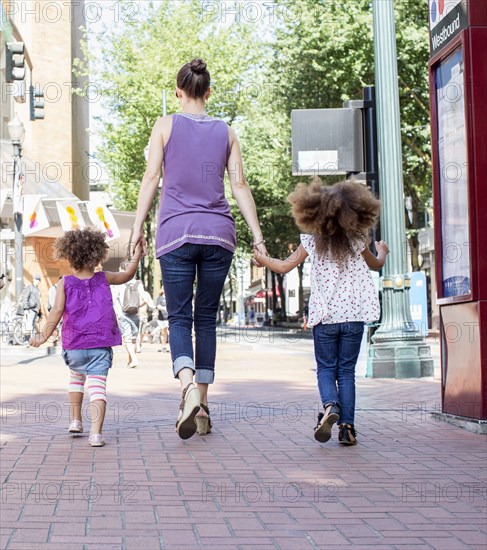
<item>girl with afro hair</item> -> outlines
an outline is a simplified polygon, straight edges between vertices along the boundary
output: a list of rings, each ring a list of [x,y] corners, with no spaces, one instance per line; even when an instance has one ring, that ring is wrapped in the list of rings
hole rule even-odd
[[[289,272],[309,257],[311,264],[311,289],[308,324],[313,330],[318,386],[324,412],[319,414],[314,436],[317,441],[324,442],[330,440],[333,423],[339,422],[339,443],[354,446],[357,442],[354,424],[355,402],[355,369],[360,349],[365,324],[378,319],[380,315],[380,305],[369,269],[379,271],[384,264],[389,250],[384,241],[376,242],[377,256],[373,255],[368,247],[370,230],[377,222],[381,205],[366,186],[352,181],[343,181],[330,186],[323,185],[318,179],[310,185],[299,184],[294,192],[288,197],[296,223],[305,233],[301,235],[301,243],[293,254],[285,260],[271,258],[256,252],[255,263],[282,274]]]
[[[56,242],[58,257],[68,259],[74,274],[65,276],[58,282],[54,304],[42,332],[30,340],[30,345],[37,347],[46,342],[53,333],[62,317],[63,325],[62,336],[63,358],[70,371],[69,391],[70,419],[69,432],[75,434],[83,432],[81,413],[85,382],[90,397],[91,430],[88,442],[93,448],[105,445],[102,429],[106,408],[106,379],[113,360],[112,346],[121,345],[121,336],[113,306],[110,285],[121,285],[133,278],[141,256],[142,248],[138,246],[132,259],[128,264],[127,270],[122,272],[98,271],[98,265],[105,260],[109,248],[105,239],[105,235],[98,231],[87,228],[82,230],[69,231]]]

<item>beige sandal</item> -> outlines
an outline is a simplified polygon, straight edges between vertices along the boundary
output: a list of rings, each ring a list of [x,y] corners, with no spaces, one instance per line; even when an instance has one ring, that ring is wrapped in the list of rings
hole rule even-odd
[[[207,414],[207,416],[197,416],[195,417],[197,428],[197,433],[200,435],[208,435],[211,431],[212,425],[209,413],[209,408],[201,402],[200,406]]]
[[[182,398],[180,406],[181,415],[176,422],[176,430],[181,439],[187,439],[191,437],[196,433],[197,427],[195,417],[200,409],[200,393],[197,387],[194,383],[190,383],[183,389]]]

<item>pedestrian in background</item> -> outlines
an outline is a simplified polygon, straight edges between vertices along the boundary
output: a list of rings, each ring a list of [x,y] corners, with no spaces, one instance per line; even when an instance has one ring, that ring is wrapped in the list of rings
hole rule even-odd
[[[159,351],[163,352],[170,351],[167,347],[168,341],[168,328],[169,324],[165,293],[163,287],[160,287],[159,295],[156,301],[156,307],[158,314],[158,322],[161,332],[161,342],[162,346]]]
[[[244,176],[240,147],[235,133],[225,121],[208,116],[205,103],[210,96],[210,75],[204,60],[194,59],[182,66],[177,76],[176,94],[183,112],[157,119],[152,131],[147,166],[140,188],[133,234],[134,245],[141,243],[146,253],[146,243],[142,229],[164,172],[156,240],[156,255],[160,261],[169,317],[169,336],[174,376],[179,379],[182,390],[182,400],[175,430],[183,440],[197,433],[204,435],[211,431],[208,404],[208,386],[214,382],[216,347],[216,321],[221,293],[231,264],[236,244],[235,225],[225,193],[224,175],[227,170],[233,195],[252,233],[255,245],[262,254],[266,252],[252,194]],[[195,351],[192,339],[193,325],[195,333]],[[193,297],[195,281],[196,285],[193,310]]]
[[[284,260],[265,257],[257,251],[255,258],[257,265],[266,267],[278,273],[287,273],[300,264],[309,256],[311,264],[311,289],[308,324],[313,330],[318,386],[324,412],[319,414],[314,436],[317,441],[324,442],[330,440],[333,423],[339,422],[339,442],[345,445],[353,445],[357,443],[354,421],[355,409],[355,369],[360,350],[365,324],[380,318],[380,307],[378,297],[369,269],[380,270],[384,264],[389,250],[384,241],[376,242],[377,257],[372,254],[368,248],[370,230],[377,222],[381,204],[363,184],[345,181],[328,187],[315,180],[309,187],[301,183],[289,197],[296,224],[308,234],[301,235],[301,244],[291,256]]]
[[[252,327],[256,326],[255,325],[255,310],[253,306],[251,306],[249,313],[249,325]]]
[[[60,280],[62,280],[62,275],[57,282],[51,286],[48,292],[48,296],[47,311],[50,312],[55,302],[55,298],[56,294],[57,286]],[[56,331],[57,336],[53,340],[53,346],[57,346],[60,337],[62,321],[60,321],[58,326],[57,333]]]
[[[140,324],[139,309],[145,302],[144,292],[145,292],[142,282],[135,278],[134,272],[130,278],[123,286],[112,288],[112,292],[115,309],[117,316],[125,347],[128,354],[128,367],[136,369],[139,365],[136,355],[136,348],[140,333]],[[124,272],[132,265],[129,261],[125,260],[120,265],[119,271]]]
[[[149,320],[149,312],[152,312],[156,307],[154,302],[148,291],[144,290],[142,294],[143,298],[142,297],[143,302],[139,308],[139,321],[140,325],[138,337],[136,341],[136,353],[140,353],[142,349],[142,345],[147,331],[147,327]]]
[[[41,308],[41,299],[39,286],[42,278],[38,275],[35,275],[33,279],[33,283],[24,289],[22,297],[22,305],[24,313],[24,320],[26,333],[30,333],[33,337],[36,333],[36,324],[40,316]]]
[[[90,398],[91,427],[89,444],[95,448],[105,445],[102,430],[106,409],[106,380],[113,361],[113,353],[112,346],[121,345],[121,337],[113,307],[112,296],[109,285],[122,285],[132,278],[137,268],[141,255],[141,247],[137,247],[133,258],[122,272],[112,272],[94,271],[97,264],[105,259],[109,249],[104,236],[101,232],[87,228],[82,230],[69,231],[56,242],[58,257],[67,259],[75,275],[64,276],[58,283],[55,301],[42,333],[29,340],[32,346],[37,347],[47,341],[54,331],[62,317],[63,322],[62,343],[64,360],[70,371],[69,392],[70,414],[69,433],[83,433],[81,413],[85,382]]]
[[[50,288],[48,292],[48,297],[47,310],[49,313],[54,304],[55,300],[56,293],[57,287],[58,282],[62,279],[62,275],[57,282],[53,284]]]

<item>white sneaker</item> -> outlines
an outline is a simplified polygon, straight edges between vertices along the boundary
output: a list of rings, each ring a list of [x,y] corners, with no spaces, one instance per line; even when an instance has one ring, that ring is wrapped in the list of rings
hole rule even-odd
[[[103,434],[91,434],[89,438],[89,445],[93,447],[101,447],[105,445],[105,441],[102,435]]]
[[[82,423],[80,420],[72,420],[70,424],[68,429],[69,433],[81,433],[83,432],[83,428]]]

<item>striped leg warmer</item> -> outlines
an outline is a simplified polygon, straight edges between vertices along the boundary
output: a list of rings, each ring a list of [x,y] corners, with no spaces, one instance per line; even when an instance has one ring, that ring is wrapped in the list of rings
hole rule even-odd
[[[97,400],[102,400],[106,402],[106,381],[107,377],[100,375],[87,375],[87,387],[89,394],[90,398],[90,402]]]
[[[85,374],[80,374],[72,370],[70,370],[69,392],[79,392],[84,393],[84,386],[86,378]]]

